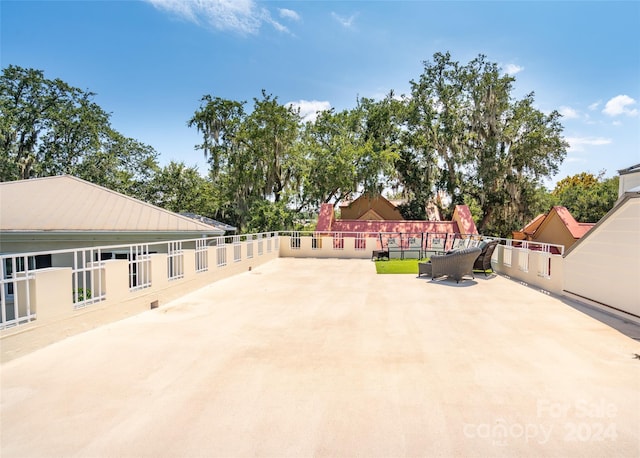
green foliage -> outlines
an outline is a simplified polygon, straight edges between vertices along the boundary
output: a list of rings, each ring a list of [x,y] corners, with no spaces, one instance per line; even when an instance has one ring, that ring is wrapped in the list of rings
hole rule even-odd
[[[387,177],[393,173],[393,164],[397,156],[393,131],[395,127],[390,118],[392,102],[388,99],[378,102],[368,99],[361,99],[355,109],[338,112],[331,110],[320,113],[315,122],[306,124],[301,135],[301,176],[298,200],[303,208],[308,205],[316,207],[321,203],[337,203],[360,193],[380,194],[388,183]]]
[[[381,100],[359,98],[354,109],[322,111],[314,122],[301,123],[300,113],[265,91],[252,104],[205,95],[188,124],[201,134],[202,142],[195,147],[202,150],[210,165],[209,175],[202,178],[196,169],[174,161],[160,168],[154,149],[111,129],[109,115],[92,101],[93,94],[45,77],[41,71],[11,66],[4,68],[0,82],[0,180],[11,180],[67,173],[150,202],[175,212],[188,211],[236,225],[242,232],[293,229],[307,224],[322,203],[336,204],[364,193],[376,195],[390,189],[407,202],[399,208],[406,219],[424,219],[426,204],[443,193],[447,205],[439,204],[443,218],[449,218],[456,204],[467,203],[481,232],[505,236],[557,202],[568,207],[576,217],[592,220],[612,206],[615,184],[582,176],[578,184],[566,182],[551,197],[539,183],[556,173],[567,148],[557,111],[545,114],[534,108],[533,93],[517,101],[512,95],[514,78],[500,73],[498,66],[481,55],[465,64],[454,61],[449,53],[435,53],[417,80],[411,82],[411,94],[399,98],[391,91]]]
[[[408,202],[398,205],[398,209],[405,220],[426,220],[426,208],[423,201],[420,199],[413,199]]]
[[[520,100],[514,100],[511,95],[514,78],[500,73],[497,64],[488,62],[482,54],[464,66],[452,60],[449,54],[435,53],[432,62],[425,62],[423,74],[417,82],[412,82],[412,93],[408,105],[406,150],[400,156],[404,159],[398,162],[397,169],[403,183],[420,201],[442,189],[451,199],[448,213],[452,212],[454,206],[464,202],[473,202],[480,211],[475,214],[480,232],[506,235],[524,219],[542,179],[554,175],[566,152],[567,144],[561,138],[562,128],[557,111],[547,115],[533,108],[533,93]]]
[[[187,167],[183,162],[177,163],[172,161],[167,165],[159,169],[145,190],[145,200],[173,212],[189,212],[209,217],[216,217],[213,200],[214,196],[211,182],[200,175],[196,167]]]
[[[111,128],[108,114],[92,101],[94,94],[73,87],[58,79],[53,80],[47,79],[42,71],[9,65],[3,69],[0,81],[0,180],[7,181],[64,174],[70,174],[123,193],[138,196],[144,187],[150,182],[157,167],[157,153],[150,147],[130,138],[126,138]]]
[[[264,205],[266,201],[280,202],[287,201],[299,162],[296,155],[300,151],[295,146],[300,122],[299,114],[291,108],[280,104],[276,98],[262,91],[262,99],[254,99],[253,111],[248,115],[244,108],[245,103],[208,96],[203,96],[201,105],[189,122],[189,126],[195,126],[203,137],[203,143],[196,147],[202,149],[211,164],[211,184],[218,194],[214,202],[216,214],[243,230],[252,229],[268,230],[261,224],[274,220],[275,216],[281,213],[281,206],[270,208]],[[285,217],[284,222],[293,220]]]
[[[74,302],[81,302],[92,298],[92,293],[90,289],[86,288],[79,288],[75,291],[73,291],[73,300]],[[77,301],[76,300],[76,292],[77,292]]]
[[[613,207],[618,197],[619,177],[605,179],[602,171],[597,177],[588,173],[582,173],[560,180],[552,192],[554,204],[566,207],[578,222],[597,222]]]
[[[266,200],[262,200],[251,205],[252,212],[247,227],[247,232],[261,232],[285,230],[290,229],[294,227],[294,222],[295,212],[288,208],[284,202],[271,202]]]

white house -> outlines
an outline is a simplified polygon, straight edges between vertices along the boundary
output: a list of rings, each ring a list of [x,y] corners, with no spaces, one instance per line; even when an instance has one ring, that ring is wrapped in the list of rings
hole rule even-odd
[[[619,191],[618,196],[622,197],[625,192],[636,188],[640,187],[640,163],[635,165],[618,171],[619,175]]]

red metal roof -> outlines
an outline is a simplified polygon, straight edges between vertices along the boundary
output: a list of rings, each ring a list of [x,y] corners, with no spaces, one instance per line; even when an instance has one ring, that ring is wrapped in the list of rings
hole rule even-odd
[[[335,220],[331,226],[331,231],[348,232],[386,232],[409,233],[438,232],[436,233],[459,233],[457,222],[446,222],[442,221],[438,222],[430,221],[412,221],[402,220],[398,221],[350,220]]]
[[[563,206],[554,206],[553,208],[556,212],[571,234],[574,238],[579,239],[595,225],[595,223],[580,223],[575,220],[567,208]]]
[[[446,233],[477,234],[477,230],[469,209],[466,205],[457,205],[454,214],[454,221],[398,220],[351,220],[335,219],[332,204],[321,204],[316,231],[321,232],[328,232],[333,231],[337,232],[388,233]]]

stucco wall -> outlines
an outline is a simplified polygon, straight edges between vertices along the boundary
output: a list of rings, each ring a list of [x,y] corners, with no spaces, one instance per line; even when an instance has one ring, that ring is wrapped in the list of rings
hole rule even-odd
[[[535,234],[534,240],[537,242],[555,244],[560,245],[564,245],[565,249],[566,250],[573,245],[576,241],[556,212],[552,212],[552,214],[546,218],[542,225],[538,229]]]
[[[633,188],[640,186],[640,171],[637,172],[620,175],[619,180],[619,191],[618,195],[619,197],[627,191]]]
[[[261,256],[258,251],[258,242],[254,241],[253,257],[248,258],[247,243],[241,243],[239,260],[234,260],[234,245],[230,244],[221,247],[208,247],[208,271],[195,273],[195,253],[191,250],[184,250],[184,278],[172,280],[167,279],[167,254],[151,254],[151,287],[135,290],[129,290],[129,262],[125,260],[111,260],[103,262],[104,267],[102,271],[100,284],[106,295],[105,300],[74,310],[72,288],[72,269],[68,267],[56,267],[32,271],[33,279],[29,281],[30,309],[36,313],[36,320],[27,324],[0,330],[1,361],[7,361],[71,335],[148,310],[152,303],[161,305],[211,283],[248,270],[279,257],[275,239],[265,239]],[[218,250],[226,252],[226,265],[218,266]],[[22,297],[27,292],[23,290],[19,292]],[[23,283],[19,283],[19,288],[25,288]],[[271,242],[271,251],[267,248]]]
[[[578,296],[640,317],[640,197],[628,200],[591,230],[588,236],[570,252],[565,256],[564,290]]]
[[[517,248],[510,248],[503,245],[498,245],[492,257],[492,265],[495,271],[511,278],[539,288],[545,291],[560,295],[562,294],[562,278],[565,270],[562,256],[535,251],[531,251]],[[511,251],[511,263],[505,263],[507,256],[506,251]],[[522,265],[521,258],[527,256],[526,262],[527,268],[523,270]],[[549,276],[542,275],[545,266],[549,266]]]
[[[292,244],[290,236],[280,236],[280,256],[285,257],[337,258],[354,259],[366,259],[372,257],[372,251],[378,249],[378,239],[368,237],[364,239],[364,249],[356,249],[356,239],[353,237],[343,237],[342,248],[338,250],[334,249],[334,237],[319,237],[314,247],[313,237],[307,236],[299,237],[299,245],[297,242]]]

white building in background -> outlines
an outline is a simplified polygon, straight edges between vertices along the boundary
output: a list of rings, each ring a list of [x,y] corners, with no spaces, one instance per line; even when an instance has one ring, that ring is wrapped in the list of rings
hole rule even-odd
[[[619,175],[619,190],[618,194],[619,198],[627,191],[634,190],[639,190],[640,186],[640,163],[635,165],[618,171]]]

